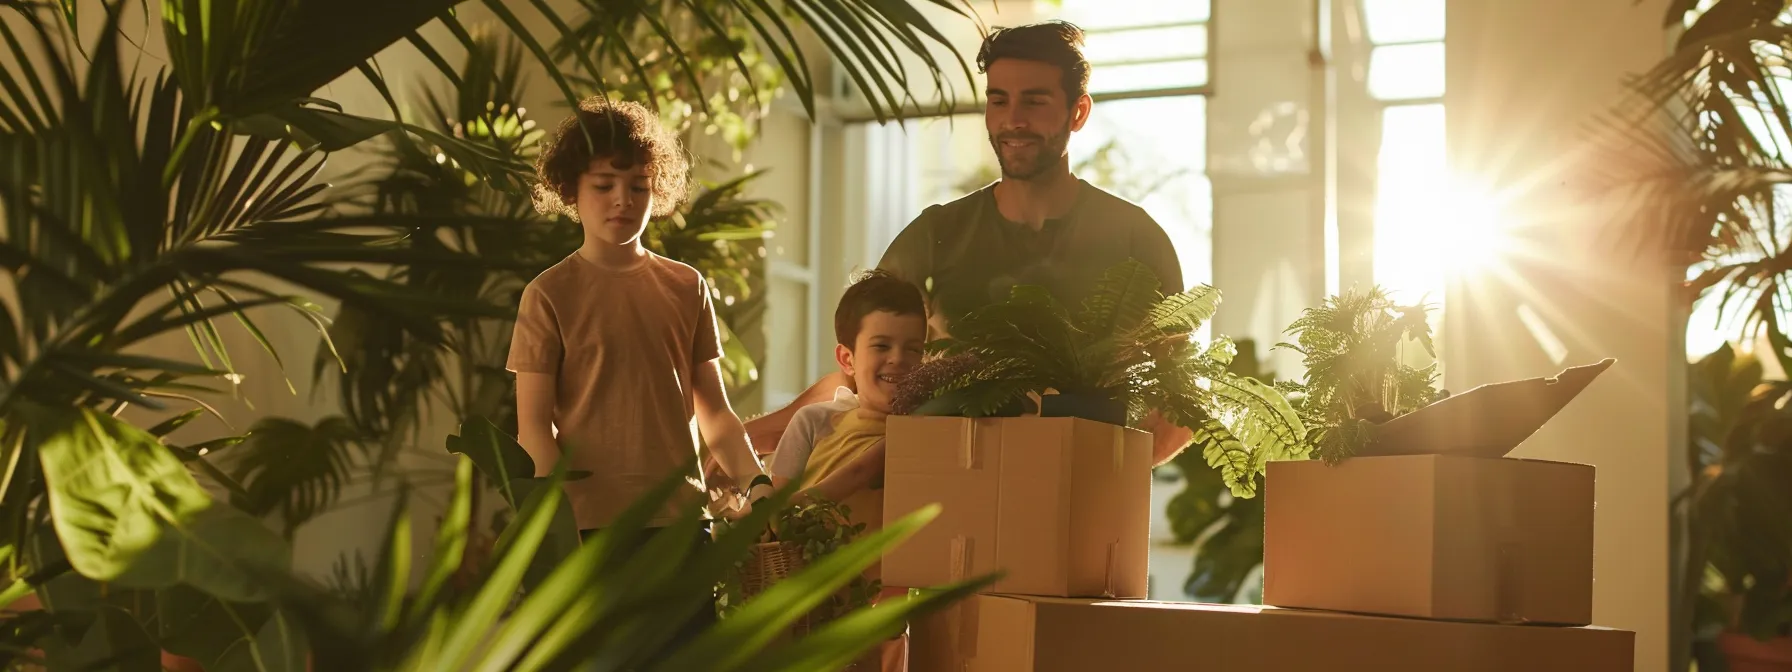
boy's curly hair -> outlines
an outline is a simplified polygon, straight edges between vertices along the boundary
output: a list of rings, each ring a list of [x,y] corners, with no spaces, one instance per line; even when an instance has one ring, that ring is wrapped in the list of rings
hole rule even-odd
[[[580,102],[578,111],[564,120],[546,142],[536,162],[537,184],[533,190],[536,209],[545,214],[562,213],[577,220],[576,199],[580,175],[586,172],[594,158],[610,158],[614,167],[622,170],[641,163],[650,169],[653,201],[652,216],[661,217],[671,214],[688,195],[690,163],[677,136],[664,126],[648,108],[636,102],[610,100],[600,96],[591,96]],[[582,122],[586,132],[579,131]]]

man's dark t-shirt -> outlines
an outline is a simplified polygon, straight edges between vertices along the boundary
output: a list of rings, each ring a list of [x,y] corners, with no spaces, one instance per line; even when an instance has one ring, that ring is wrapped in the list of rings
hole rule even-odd
[[[1179,261],[1168,235],[1142,208],[1079,179],[1078,197],[1069,212],[1062,218],[1046,220],[1039,230],[1003,218],[997,207],[993,184],[957,200],[927,208],[890,244],[878,268],[923,288],[930,298],[930,339],[944,336],[950,321],[982,306],[1005,300],[1014,285],[1042,285],[1060,301],[1074,310],[1091,293],[1105,271],[1134,257],[1156,273],[1164,294],[1185,291]]]

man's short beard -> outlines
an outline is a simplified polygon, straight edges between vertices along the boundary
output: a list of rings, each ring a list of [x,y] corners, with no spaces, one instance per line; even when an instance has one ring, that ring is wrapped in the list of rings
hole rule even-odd
[[[1039,140],[1039,150],[1031,164],[1026,166],[1013,166],[1005,159],[1001,150],[999,135],[991,136],[990,143],[998,161],[1004,179],[1030,180],[1039,177],[1062,161],[1066,160],[1066,150],[1070,132],[1068,122],[1059,133],[1047,136],[1036,136]]]

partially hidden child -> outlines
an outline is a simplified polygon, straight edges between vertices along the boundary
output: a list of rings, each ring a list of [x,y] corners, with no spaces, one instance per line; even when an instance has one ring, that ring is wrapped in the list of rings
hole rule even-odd
[[[865,534],[881,528],[885,425],[901,377],[920,364],[927,335],[926,303],[920,289],[881,270],[864,273],[844,293],[835,313],[836,359],[843,373],[853,380],[858,393],[840,386],[831,401],[805,406],[795,413],[771,460],[771,477],[776,487],[799,480],[802,495],[840,502],[849,509],[852,523],[865,523]]]
[[[721,350],[709,285],[696,269],[646,250],[640,240],[651,217],[669,215],[688,193],[689,163],[677,138],[643,105],[592,97],[561,123],[537,161],[536,203],[540,210],[574,217],[584,231],[579,249],[533,279],[522,292],[507,367],[517,375],[518,440],[535,462],[537,475],[545,475],[566,456],[567,468],[590,473],[564,488],[583,538],[612,524],[619,514],[675,470],[696,463],[699,431],[730,480],[743,485],[764,472],[727,398],[717,360]],[[703,505],[702,476],[693,465],[689,478],[696,487],[683,490],[647,523],[652,529],[669,525],[691,506]],[[697,632],[715,619],[714,611],[705,609],[685,634]],[[712,538],[706,528],[691,539],[693,545],[708,544]]]

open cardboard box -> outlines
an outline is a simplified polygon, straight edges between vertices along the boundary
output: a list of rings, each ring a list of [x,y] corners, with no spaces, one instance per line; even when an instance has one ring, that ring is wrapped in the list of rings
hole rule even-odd
[[[1097,670],[1258,670],[1270,672],[1628,672],[1633,669],[1634,633],[1603,628],[1530,627],[1367,616],[1250,606],[979,595],[911,624],[910,669],[920,672],[1087,672]]]
[[[888,420],[883,514],[886,524],[931,503],[943,505],[938,517],[884,557],[881,569],[885,585],[912,586],[939,585],[1002,570],[1007,574],[988,591],[1040,595],[1137,598],[1146,596],[1152,447],[1149,433],[1079,418],[1051,417],[985,418],[895,416]]]
[[[1365,450],[1335,466],[1313,461],[1271,462],[1265,480],[1264,602],[1272,605],[1444,619],[1582,625],[1592,622],[1594,468],[1588,465],[1502,458],[1556,414],[1614,361],[1609,359],[1593,365],[1568,369],[1556,376],[1482,386],[1378,426]]]
[[[1594,469],[1586,465],[1531,460],[1425,455],[1353,458],[1331,467],[1317,461],[1271,462],[1265,483],[1264,602],[1273,605],[1445,619],[1584,625],[1592,622]]]

